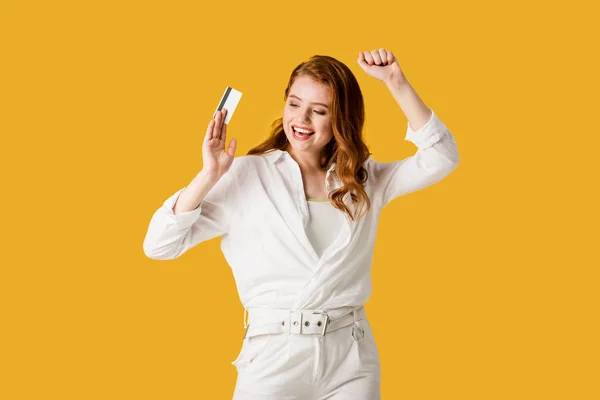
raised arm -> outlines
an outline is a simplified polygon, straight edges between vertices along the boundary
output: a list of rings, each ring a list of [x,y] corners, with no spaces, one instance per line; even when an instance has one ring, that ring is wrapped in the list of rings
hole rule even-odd
[[[143,245],[143,250],[147,257],[159,260],[174,259],[199,243],[224,234],[228,232],[231,219],[239,198],[239,188],[237,176],[240,159],[234,159],[235,139],[231,140],[227,153],[225,150],[226,126],[223,122],[225,113],[217,112],[217,116],[209,124],[203,144],[203,168],[189,184],[172,195],[156,210],[150,221]]]
[[[234,169],[225,174],[207,193],[195,209],[188,211],[182,211],[175,213],[173,209],[180,198],[188,190],[197,190],[192,187],[193,183],[177,191],[164,201],[151,218],[143,244],[143,249],[146,256],[152,259],[161,260],[175,259],[193,247],[200,243],[224,234],[228,232],[233,213],[239,200],[239,193]]]
[[[429,186],[441,180],[455,169],[459,162],[459,158],[455,139],[448,129],[439,119],[432,109],[426,106],[409,83],[392,52],[382,49],[359,53],[358,63],[367,74],[384,82],[408,119],[408,126],[405,139],[417,145],[417,152],[412,156],[389,163],[374,162],[371,167],[373,178],[377,185],[381,208],[397,197]]]
[[[451,173],[459,163],[459,157],[454,137],[451,133],[439,119],[433,110],[429,109],[430,119],[417,131],[412,130],[409,123],[406,134],[405,139],[412,142],[418,147],[415,154],[406,158],[387,163],[381,162],[373,162],[371,173],[378,187],[380,207],[384,206],[397,197],[425,188],[438,182]]]

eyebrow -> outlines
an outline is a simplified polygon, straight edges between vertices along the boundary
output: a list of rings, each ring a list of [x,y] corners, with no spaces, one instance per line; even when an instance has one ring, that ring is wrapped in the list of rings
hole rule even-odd
[[[323,106],[326,108],[330,108],[326,105],[327,104],[321,103],[316,102],[311,104],[315,104]],[[301,101],[303,100],[297,96],[293,94],[292,94],[288,97],[292,97],[297,99]]]

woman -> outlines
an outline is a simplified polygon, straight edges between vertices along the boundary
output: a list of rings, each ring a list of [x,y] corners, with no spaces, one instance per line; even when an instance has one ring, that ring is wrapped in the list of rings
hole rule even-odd
[[[239,371],[233,399],[379,399],[381,375],[378,351],[363,307],[371,292],[370,270],[379,215],[383,207],[397,197],[430,186],[447,176],[459,163],[455,138],[431,109],[427,108],[409,84],[393,54],[385,49],[359,53],[358,63],[367,74],[385,83],[409,120],[406,138],[417,146],[416,154],[392,163],[374,162],[363,140],[364,109],[363,98],[356,78],[346,65],[329,56],[314,56],[294,69],[286,89],[283,116],[274,122],[270,137],[243,156],[235,157],[236,140],[232,139],[225,151],[227,127],[223,122],[226,109],[210,121],[203,143],[203,168],[188,186],[175,192],[153,215],[144,243],[145,254],[152,259],[174,259],[201,242],[222,235],[221,249],[233,272],[240,299],[245,308],[244,323],[246,330],[241,350],[234,364]]]

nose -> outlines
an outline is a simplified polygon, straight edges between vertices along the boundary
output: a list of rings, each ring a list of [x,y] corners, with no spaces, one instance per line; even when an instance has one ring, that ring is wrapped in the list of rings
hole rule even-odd
[[[303,123],[310,123],[311,118],[310,118],[312,114],[310,108],[307,108],[304,112],[300,113],[302,114],[302,117]]]

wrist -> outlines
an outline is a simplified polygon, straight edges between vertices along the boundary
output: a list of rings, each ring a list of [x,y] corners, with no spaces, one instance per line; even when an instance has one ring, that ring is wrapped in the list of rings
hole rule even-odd
[[[210,184],[216,184],[216,183],[220,178],[218,172],[212,171],[210,171],[202,169],[195,178],[203,183]]]
[[[397,77],[393,76],[386,80],[385,83],[388,88],[393,89],[391,88],[401,89],[405,87],[409,87],[410,85],[409,81],[407,79],[404,75]]]

